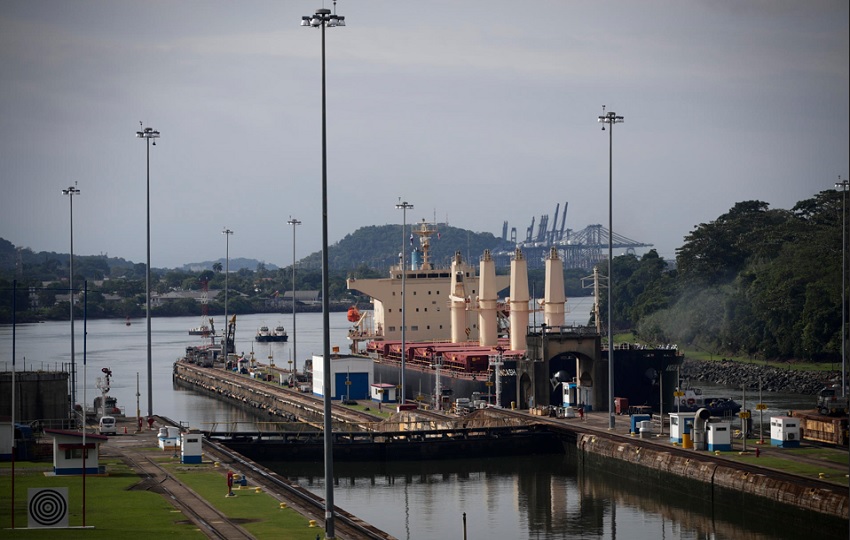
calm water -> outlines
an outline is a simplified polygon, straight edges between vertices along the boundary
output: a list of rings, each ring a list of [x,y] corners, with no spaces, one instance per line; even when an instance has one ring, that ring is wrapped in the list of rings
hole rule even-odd
[[[779,515],[740,504],[715,505],[611,471],[580,468],[573,456],[547,456],[518,459],[484,458],[443,462],[388,464],[336,464],[335,504],[401,539],[462,538],[464,511],[466,515],[468,538],[498,540],[588,538],[653,540],[663,538],[723,539],[744,538],[797,538],[814,534],[810,526],[829,527],[821,518]],[[199,344],[202,338],[189,336],[188,329],[198,325],[201,317],[152,319],[153,412],[205,429],[213,423],[252,422],[252,415],[190,391],[174,387],[171,380],[172,366],[187,345]],[[145,319],[133,319],[129,327],[121,320],[88,321],[86,394],[89,405],[99,393],[95,381],[105,366],[113,371],[112,394],[131,417],[136,410],[136,378],[139,374],[142,414],[147,412],[147,384]],[[17,326],[16,369],[59,369],[70,360],[70,324],[52,322]],[[271,354],[278,365],[289,362],[292,343],[257,344],[252,340],[260,324],[291,326],[291,314],[256,314],[237,317],[236,352],[253,352],[263,361]],[[297,348],[300,365],[313,354],[322,354],[321,313],[298,314]],[[323,473],[319,465],[268,464],[323,497]],[[770,415],[806,405],[813,398],[786,394],[764,394],[766,424]],[[345,313],[331,313],[331,345],[346,350],[348,324]],[[11,326],[0,326],[0,369],[11,369]],[[77,321],[78,402],[83,397],[83,358],[82,321]],[[846,525],[820,531],[819,538],[846,538]],[[741,391],[702,385],[706,392],[720,392],[741,399]],[[588,306],[576,308],[570,318],[585,323]],[[756,403],[756,395],[747,395],[748,403]]]
[[[104,367],[110,369],[113,375],[109,395],[116,397],[119,405],[128,416],[136,416],[137,373],[139,378],[140,408],[143,416],[148,412],[146,322],[144,318],[131,320],[131,325],[127,327],[124,320],[88,320],[85,361],[87,377],[83,376],[83,322],[76,320],[76,358],[78,374],[77,402],[82,402],[85,381],[86,402],[91,407],[95,398],[100,392],[96,385]],[[204,429],[211,423],[234,422],[249,422],[254,418],[247,413],[188,390],[175,387],[172,383],[172,366],[189,345],[198,345],[204,342],[200,336],[188,336],[188,329],[199,325],[201,317],[152,318],[152,376],[153,412]],[[64,364],[70,363],[70,324],[66,321],[16,325],[16,370],[61,370]],[[288,330],[292,321],[292,314],[256,314],[237,317],[236,351],[248,353],[253,349],[256,357],[265,363],[272,355],[276,364],[286,364],[290,360],[292,343],[255,343],[254,339],[258,326],[283,324]],[[300,360],[322,352],[321,313],[298,314],[298,331],[297,352]],[[346,350],[348,324],[345,313],[331,313],[331,344]],[[12,327],[0,325],[0,370],[11,370],[11,355]],[[218,319],[216,329],[222,330]]]

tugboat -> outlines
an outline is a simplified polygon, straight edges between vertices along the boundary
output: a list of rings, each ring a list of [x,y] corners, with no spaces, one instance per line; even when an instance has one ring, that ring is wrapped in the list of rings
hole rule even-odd
[[[262,325],[258,330],[255,340],[259,342],[286,342],[288,339],[288,335],[284,327],[281,325],[276,326],[273,331],[270,331],[268,326]]]

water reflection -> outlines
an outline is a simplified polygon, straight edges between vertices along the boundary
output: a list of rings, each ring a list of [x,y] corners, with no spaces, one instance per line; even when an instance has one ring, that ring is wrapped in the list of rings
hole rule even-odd
[[[677,538],[796,538],[816,532],[825,539],[846,531],[846,521],[830,519],[757,500],[743,500],[739,493],[723,492],[712,503],[711,492],[702,484],[661,477],[655,472],[640,472],[610,461],[600,464],[585,462],[573,455],[557,456],[393,463],[335,463],[335,500],[338,506],[402,539],[461,537],[463,516],[466,512],[469,537],[498,539],[619,538],[638,539]],[[270,468],[296,481],[322,496],[324,478],[319,455],[315,463],[266,463]]]

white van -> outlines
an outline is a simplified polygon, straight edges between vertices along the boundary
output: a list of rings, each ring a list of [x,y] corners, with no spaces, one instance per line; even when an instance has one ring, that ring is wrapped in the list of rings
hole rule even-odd
[[[102,416],[99,422],[99,430],[100,434],[107,435],[114,435],[117,433],[116,428],[116,421],[114,417],[110,416]]]

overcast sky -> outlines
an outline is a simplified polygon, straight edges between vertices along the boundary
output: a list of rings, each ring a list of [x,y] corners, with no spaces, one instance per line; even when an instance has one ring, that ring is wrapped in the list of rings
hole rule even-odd
[[[399,196],[416,207],[406,213],[408,223],[427,219],[500,236],[504,220],[523,237],[531,221],[569,203],[566,227],[578,231],[590,224],[608,224],[608,134],[597,122],[603,104],[625,118],[613,135],[614,232],[654,246],[669,259],[695,225],[716,219],[739,201],[757,199],[785,209],[848,176],[848,4],[847,0],[611,1],[339,1],[337,9],[348,25],[327,30],[327,74],[329,238],[332,244],[362,226],[402,223]],[[286,266],[292,262],[290,215],[302,221],[295,238],[298,258],[321,249],[321,31],[299,26],[301,18],[332,2],[310,1],[3,1],[0,5],[0,179],[0,236],[35,251],[69,252],[69,200],[60,191],[75,183],[83,193],[74,199],[74,252],[80,255],[106,254],[139,262],[146,260],[146,143],[134,137],[142,122],[163,134],[151,152],[152,266],[169,267],[226,256],[225,226],[233,230],[228,254]]]

